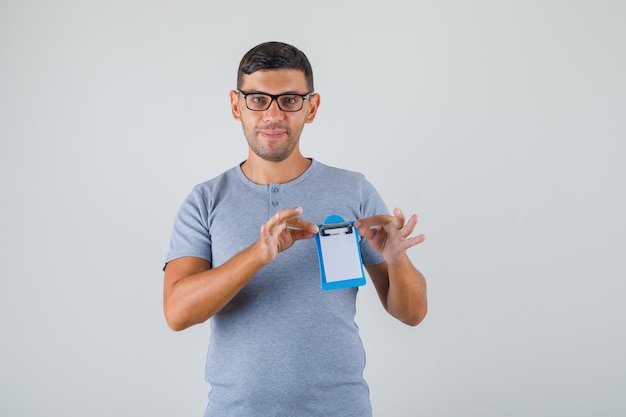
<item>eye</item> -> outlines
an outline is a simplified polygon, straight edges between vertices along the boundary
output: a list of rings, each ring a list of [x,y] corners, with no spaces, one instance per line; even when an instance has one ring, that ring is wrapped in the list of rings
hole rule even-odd
[[[256,105],[263,105],[267,103],[269,99],[267,96],[263,95],[254,94],[249,96],[248,97],[251,103],[253,103]]]
[[[280,99],[281,100],[281,104],[285,105],[290,106],[294,105],[298,103],[300,98],[299,96],[281,96]]]

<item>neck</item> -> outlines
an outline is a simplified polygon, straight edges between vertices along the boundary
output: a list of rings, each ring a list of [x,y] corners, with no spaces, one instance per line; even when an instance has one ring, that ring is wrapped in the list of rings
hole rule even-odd
[[[245,176],[253,182],[257,184],[267,185],[271,183],[282,184],[294,180],[305,172],[311,164],[311,160],[295,152],[285,160],[277,162],[267,161],[260,158],[256,155],[252,153],[246,161],[242,163],[241,167]]]

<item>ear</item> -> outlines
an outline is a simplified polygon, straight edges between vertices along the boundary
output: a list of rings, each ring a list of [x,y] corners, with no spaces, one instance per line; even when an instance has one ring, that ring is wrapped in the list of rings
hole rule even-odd
[[[231,111],[234,119],[239,121],[241,120],[240,107],[239,108],[240,99],[239,101],[240,96],[238,92],[234,90],[231,90],[229,94],[230,98],[231,106]]]
[[[318,108],[320,104],[320,95],[317,93],[312,93],[309,99],[309,104],[305,121],[305,123],[311,123],[314,121],[317,111]]]

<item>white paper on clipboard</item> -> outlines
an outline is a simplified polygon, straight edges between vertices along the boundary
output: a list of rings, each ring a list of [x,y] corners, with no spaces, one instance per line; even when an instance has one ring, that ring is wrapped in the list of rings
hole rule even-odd
[[[334,289],[365,285],[365,279],[359,244],[360,238],[357,231],[352,222],[345,222],[340,216],[334,215],[328,217],[323,225],[319,225],[321,231],[315,236],[316,240],[320,265],[321,283],[323,289]]]

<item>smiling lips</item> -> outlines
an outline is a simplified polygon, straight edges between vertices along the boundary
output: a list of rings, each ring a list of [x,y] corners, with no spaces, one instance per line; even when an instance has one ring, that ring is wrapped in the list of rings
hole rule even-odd
[[[265,137],[269,139],[277,139],[282,137],[285,133],[285,131],[269,130],[260,130],[259,133],[260,133]]]
[[[257,129],[257,132],[261,134],[265,137],[269,139],[276,139],[280,138],[289,132],[288,127],[280,125],[270,125],[268,126],[264,126]]]

